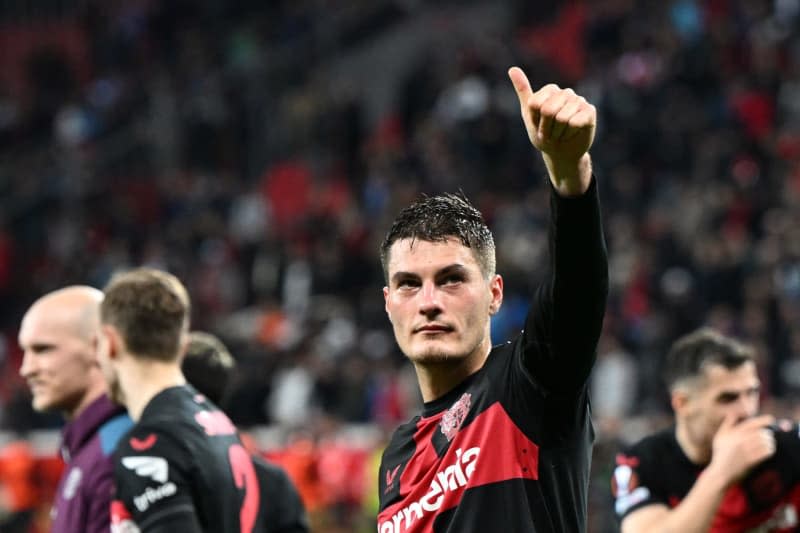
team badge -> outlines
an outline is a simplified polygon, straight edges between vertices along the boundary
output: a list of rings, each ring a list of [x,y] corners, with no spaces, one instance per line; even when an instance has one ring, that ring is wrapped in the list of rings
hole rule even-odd
[[[440,423],[440,427],[441,431],[445,436],[449,442],[455,437],[468,413],[471,406],[471,394],[465,392],[448,410],[444,415]]]

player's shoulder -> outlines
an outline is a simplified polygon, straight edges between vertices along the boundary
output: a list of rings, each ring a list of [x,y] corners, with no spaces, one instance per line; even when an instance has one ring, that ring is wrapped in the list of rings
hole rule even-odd
[[[288,479],[288,475],[282,467],[254,454],[251,458],[257,475],[267,480],[279,480]]]
[[[122,413],[108,420],[100,426],[97,432],[97,437],[103,457],[112,455],[120,442],[132,428],[134,424],[127,413]]]
[[[385,449],[393,448],[404,444],[413,439],[418,427],[419,423],[422,419],[422,415],[416,415],[409,420],[398,425],[393,432]]]
[[[414,438],[417,431],[418,425],[422,418],[422,415],[416,415],[411,419],[399,425],[393,432],[381,455],[381,462],[384,462],[387,458],[391,458],[402,455],[407,455],[408,451],[416,448],[416,442]]]
[[[135,423],[119,440],[113,455],[118,463],[122,457],[134,455],[165,455],[171,453],[181,453],[185,443],[187,434],[179,425],[165,423],[161,420]]]
[[[647,435],[637,441],[621,447],[620,451],[615,457],[615,461],[617,465],[627,465],[635,468],[653,462],[662,461],[667,458],[672,456],[677,450],[677,444],[674,433],[674,427],[669,427]]]

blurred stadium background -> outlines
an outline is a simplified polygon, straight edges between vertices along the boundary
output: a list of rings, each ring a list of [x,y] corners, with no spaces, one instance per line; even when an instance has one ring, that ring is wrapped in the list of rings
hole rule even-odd
[[[419,193],[461,189],[484,211],[497,237],[499,269],[507,281],[505,303],[492,328],[497,343],[519,330],[529,293],[544,273],[547,187],[543,169],[528,144],[505,70],[514,63],[524,67],[536,87],[552,81],[574,88],[598,106],[600,127],[593,154],[604,206],[612,288],[592,386],[598,440],[591,491],[590,532],[615,532],[608,486],[610,461],[618,445],[670,421],[659,374],[662,356],[672,338],[702,324],[712,325],[758,346],[766,409],[797,417],[800,383],[800,0],[594,0],[588,1],[256,0],[4,0],[0,5],[0,507],[0,516],[32,508],[40,532],[47,526],[48,501],[60,467],[57,457],[59,417],[34,414],[17,371],[21,360],[15,337],[24,308],[45,291],[76,282],[102,286],[114,270],[144,264],[169,269],[187,283],[194,300],[194,327],[216,333],[229,345],[240,366],[225,403],[260,451],[284,465],[300,487],[318,532],[374,531],[375,461],[389,430],[415,412],[420,404],[413,372],[395,346],[383,305],[377,247],[394,213]]]

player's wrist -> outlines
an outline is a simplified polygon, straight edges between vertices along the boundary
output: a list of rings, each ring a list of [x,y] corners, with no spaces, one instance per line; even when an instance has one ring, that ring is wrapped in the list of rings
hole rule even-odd
[[[578,196],[584,193],[588,188],[591,182],[592,171],[591,158],[588,152],[582,155],[579,159],[556,159],[545,153],[541,153],[552,185],[561,196]]]
[[[712,461],[708,467],[702,472],[700,478],[707,484],[715,489],[724,490],[734,483],[737,477],[736,470],[729,465],[724,464],[720,461],[716,462]]]

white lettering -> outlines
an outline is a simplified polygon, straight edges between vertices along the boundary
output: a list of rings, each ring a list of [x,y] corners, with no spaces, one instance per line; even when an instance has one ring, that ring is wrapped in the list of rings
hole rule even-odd
[[[414,502],[407,507],[402,510],[405,516],[405,527],[408,528],[413,522],[415,520],[423,517],[423,510],[420,502]]]
[[[466,486],[476,468],[480,447],[472,447],[463,452],[460,448],[456,450],[456,460],[454,464],[446,466],[436,473],[427,492],[418,500],[410,503],[392,516],[390,520],[385,520],[379,523],[378,533],[401,533],[410,529],[415,522],[423,518],[425,514],[437,511],[443,506],[445,494],[463,490]]]
[[[432,512],[438,510],[441,506],[444,495],[441,487],[435,480],[431,482],[430,490],[420,501],[422,507],[425,511]],[[431,504],[430,499],[437,497],[435,502]]]
[[[139,511],[142,512],[146,511],[149,507],[151,505],[162,499],[172,496],[177,492],[177,488],[175,484],[171,482],[168,482],[156,488],[147,487],[144,493],[134,497],[134,504]]]

